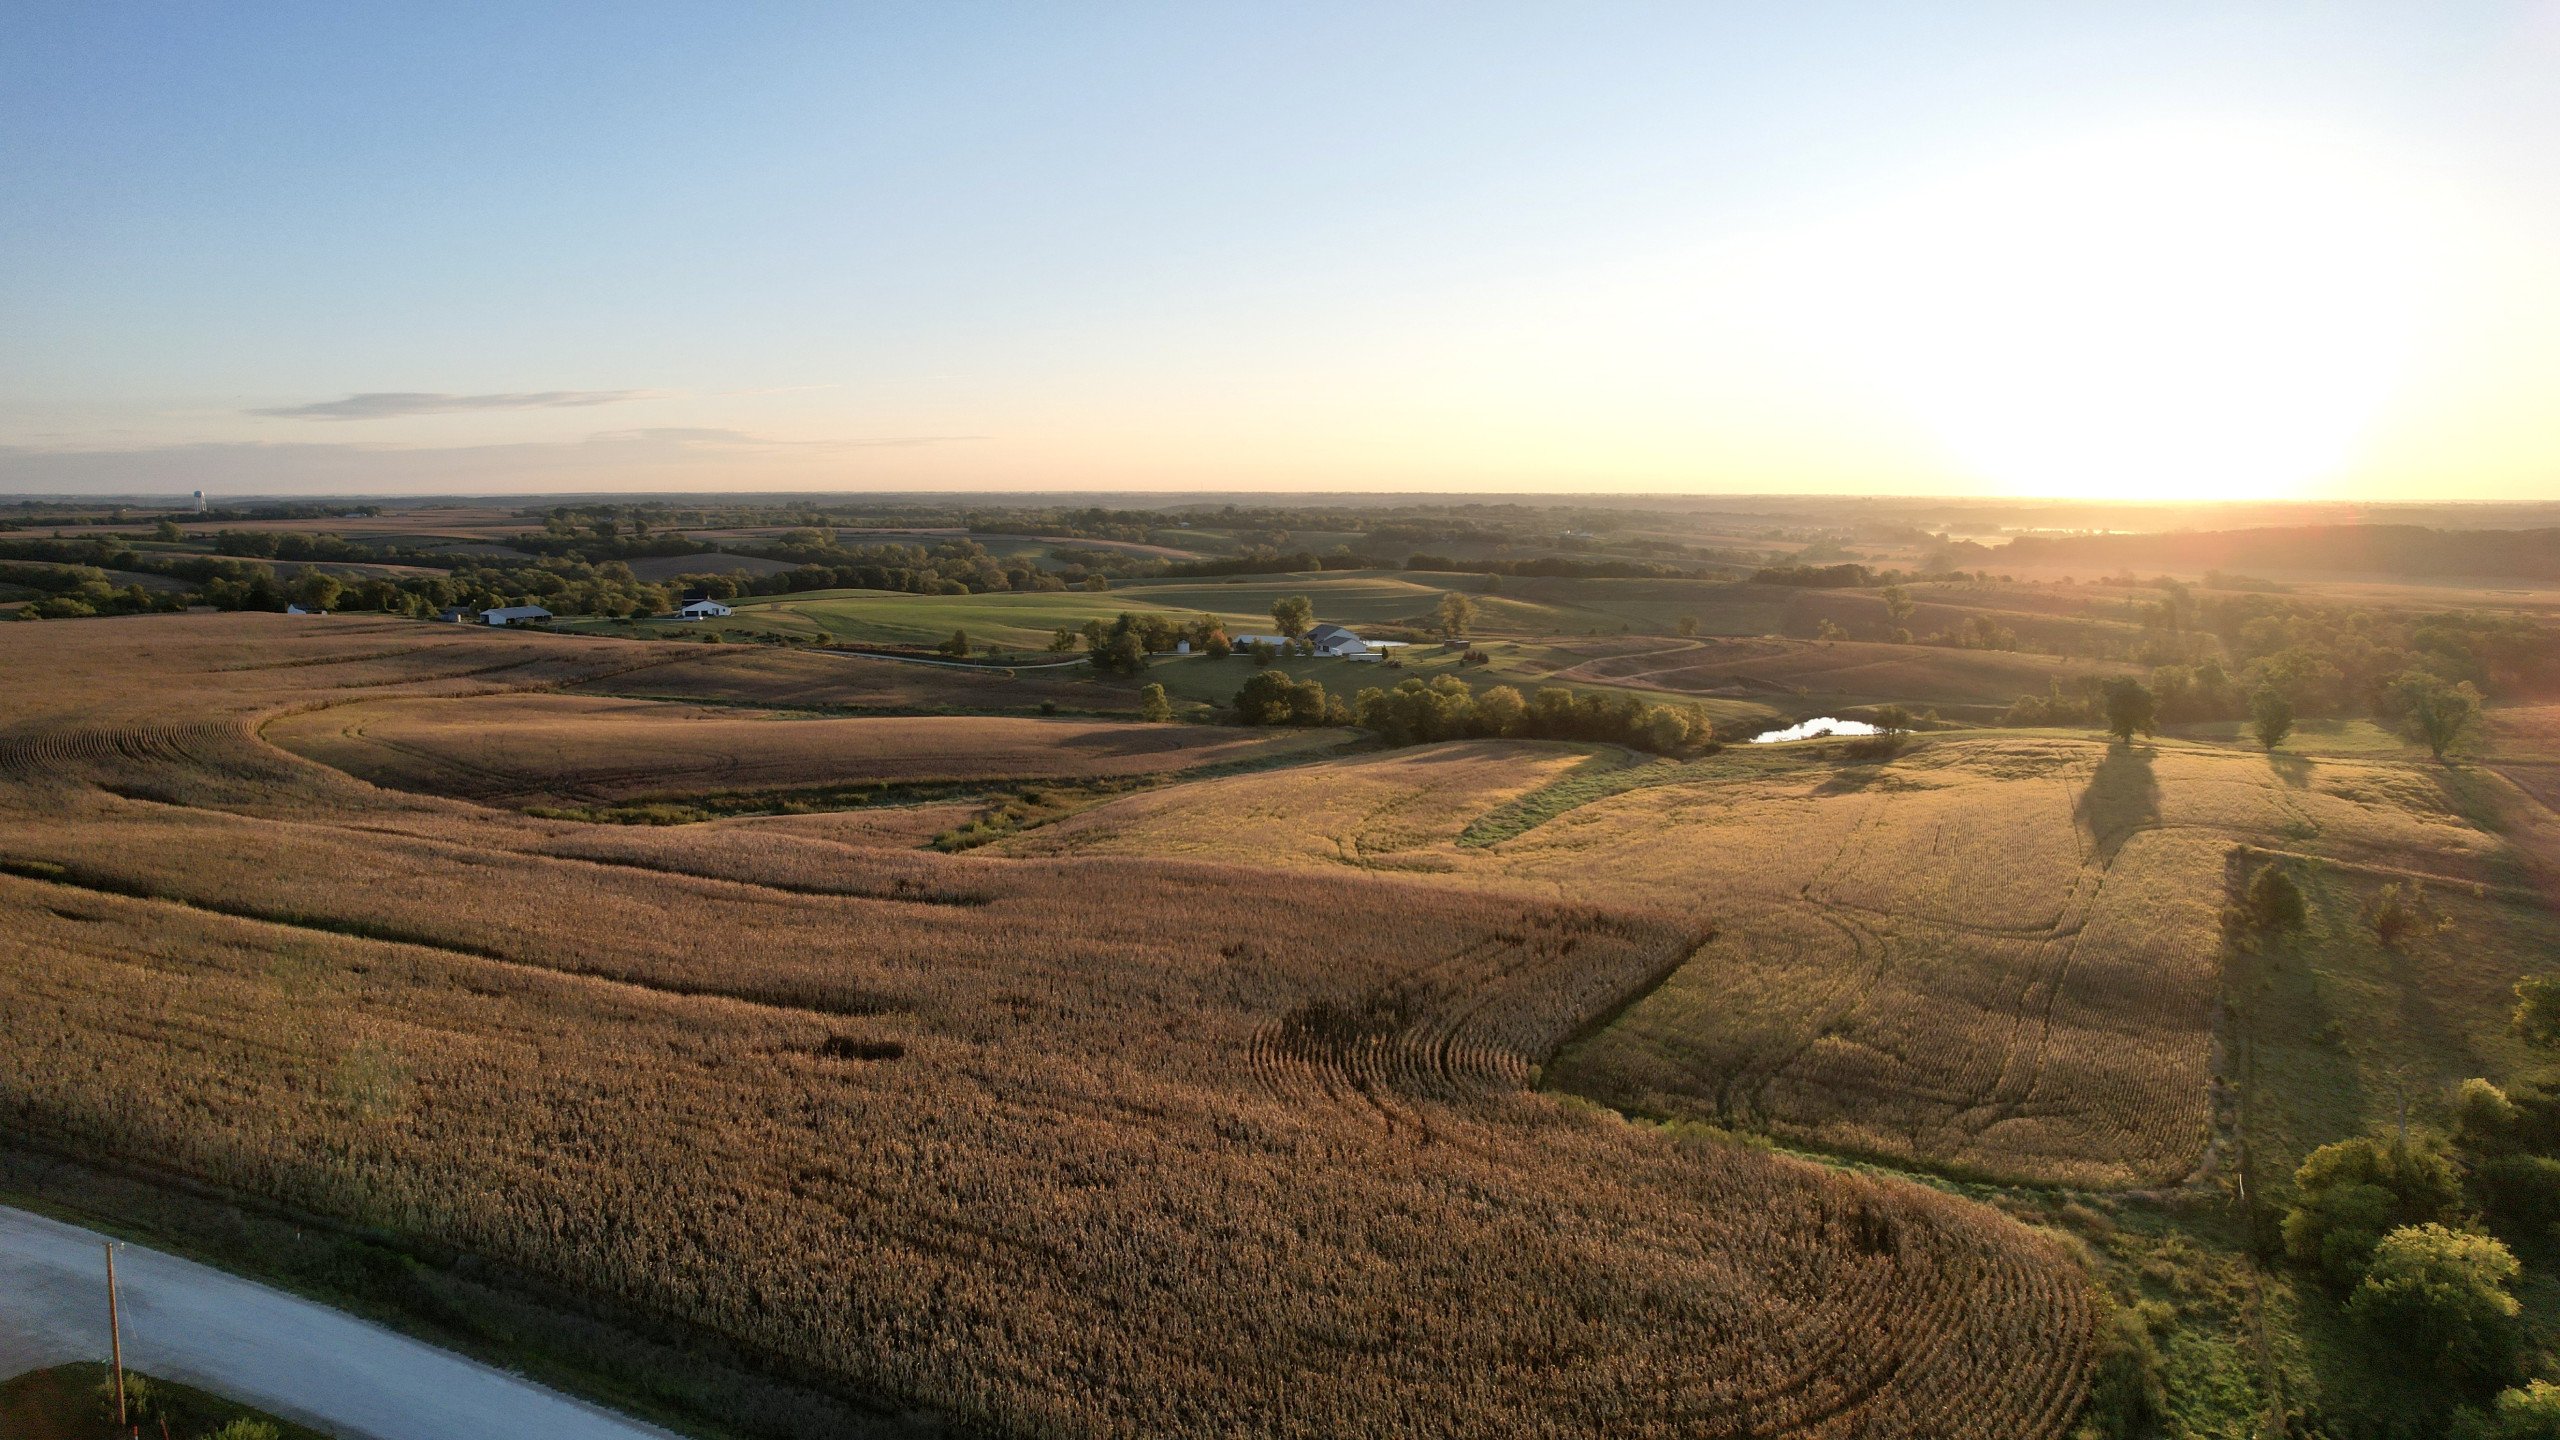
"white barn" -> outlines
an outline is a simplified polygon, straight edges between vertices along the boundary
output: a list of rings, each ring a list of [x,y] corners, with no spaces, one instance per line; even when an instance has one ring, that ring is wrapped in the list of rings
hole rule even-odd
[[[481,611],[481,618],[487,625],[504,626],[531,621],[549,620],[554,617],[546,608],[534,605],[523,605],[492,608]]]
[[[690,620],[728,617],[733,613],[732,608],[713,599],[703,598],[689,601],[681,607],[677,613],[679,617]]]
[[[1307,640],[1317,655],[1341,658],[1360,658],[1372,654],[1371,647],[1355,633],[1342,626],[1327,623],[1314,626],[1307,634]]]

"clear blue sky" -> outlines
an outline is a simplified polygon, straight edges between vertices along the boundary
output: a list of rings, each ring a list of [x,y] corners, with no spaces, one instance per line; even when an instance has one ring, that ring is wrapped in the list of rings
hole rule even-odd
[[[2549,319],[2560,314],[2560,8],[2551,4],[2225,5],[468,6],[19,4],[0,25],[0,490],[288,492],[651,488],[2108,489],[2207,449],[2279,492],[2512,495],[2560,489]],[[2107,299],[2147,288],[2201,298],[2179,333],[2306,380],[2243,417],[2214,408],[2252,372],[2177,382],[2179,340],[2115,333]],[[2254,310],[2293,252],[2338,247],[2321,289]],[[2061,206],[2115,237],[2135,211],[2167,228],[2138,248],[2047,223]],[[2036,287],[1967,257],[2036,234]],[[2351,315],[2302,354],[2264,332],[2309,313]],[[2174,443],[2126,450],[2120,432],[2166,412]],[[2190,184],[2229,153],[2250,157],[2234,183]],[[1934,290],[1962,297],[1953,312],[1903,304]]]

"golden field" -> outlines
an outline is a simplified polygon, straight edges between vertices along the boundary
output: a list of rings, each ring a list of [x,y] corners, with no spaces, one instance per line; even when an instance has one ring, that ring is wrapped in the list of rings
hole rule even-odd
[[[2174,1183],[2203,1158],[2211,1120],[2211,1032],[2223,950],[2219,922],[2235,846],[2473,882],[2490,872],[2500,843],[2467,821],[2429,768],[2011,733],[1934,737],[1886,764],[1845,761],[1834,746],[1742,747],[1684,767],[1653,762],[1626,772],[1663,780],[1596,797],[1506,839],[1465,845],[1461,815],[1491,811],[1580,758],[1558,746],[1444,747],[1281,774],[1237,776],[1116,801],[999,847],[1020,854],[1164,854],[1340,871],[1387,849],[1395,866],[1519,898],[1656,909],[1687,917],[1706,939],[1664,982],[1548,1064],[1543,1081],[1637,1113],[1752,1127],[1812,1143],[1968,1171],[2106,1188]],[[1392,822],[1405,810],[1452,817],[1426,829]],[[1495,747],[1519,756],[1513,767],[1489,763]],[[1472,781],[1473,803],[1448,793]]]
[[[2055,1437],[2067,1433],[2092,1373],[2093,1296],[2068,1248],[1989,1209],[1920,1187],[1624,1123],[1529,1088],[1566,1042],[1719,953],[1715,893],[1768,898],[1801,873],[1872,904],[1897,903],[1891,878],[1828,873],[1883,796],[1784,771],[1746,780],[1761,828],[1803,822],[1746,880],[1715,863],[1716,821],[1661,813],[1675,786],[1601,800],[1491,847],[1458,844],[1470,816],[1590,763],[1574,749],[1482,745],[1324,766],[1357,774],[1295,839],[1281,810],[1233,826],[1241,845],[1295,846],[1276,868],[1191,837],[1180,859],[1146,850],[1146,826],[1197,825],[1169,796],[1309,783],[1301,769],[1230,777],[1129,797],[1056,828],[1089,853],[948,856],[893,848],[922,818],[794,816],[658,829],[587,827],[364,782],[262,738],[348,710],[416,717],[541,782],[536,748],[507,751],[520,717],[599,703],[634,772],[701,727],[834,735],[853,720],[677,717],[592,696],[650,693],[650,670],[700,664],[698,650],[418,625],[237,614],[13,626],[0,631],[0,673],[47,677],[9,690],[0,729],[0,1116],[13,1137],[117,1158],[469,1253],[625,1306],[702,1325],[826,1388],[934,1410],[964,1430],[1031,1435],[1703,1435]],[[2047,938],[2107,913],[2103,824],[2076,863],[2020,878],[1995,922]],[[2095,763],[2055,741],[2030,785],[2070,819]],[[1961,934],[1971,902],[1942,879],[1928,923]],[[611,768],[616,745],[569,738],[562,753]],[[2110,1001],[2055,983],[2057,1012]],[[1128,854],[1092,838],[1117,811]],[[2001,1013],[1979,986],[1945,1003]]]

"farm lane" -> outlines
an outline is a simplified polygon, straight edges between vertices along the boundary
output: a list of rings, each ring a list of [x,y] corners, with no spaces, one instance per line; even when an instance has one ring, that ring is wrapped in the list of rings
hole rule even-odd
[[[352,1440],[446,1440],[463,1435],[489,1440],[676,1440],[671,1431],[617,1415],[515,1376],[312,1302],[159,1252],[124,1244],[117,1255],[126,1363],[133,1370],[203,1387]],[[100,1234],[21,1210],[0,1206],[0,1379],[44,1366],[105,1358],[107,1302]]]

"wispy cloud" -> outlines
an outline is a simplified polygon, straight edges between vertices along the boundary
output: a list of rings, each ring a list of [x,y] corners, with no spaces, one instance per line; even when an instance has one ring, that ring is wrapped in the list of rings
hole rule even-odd
[[[244,413],[265,417],[310,420],[348,421],[467,411],[590,407],[663,397],[665,392],[641,390],[519,392],[467,395],[438,392],[371,392],[350,395],[342,399],[291,406],[252,409]]]

